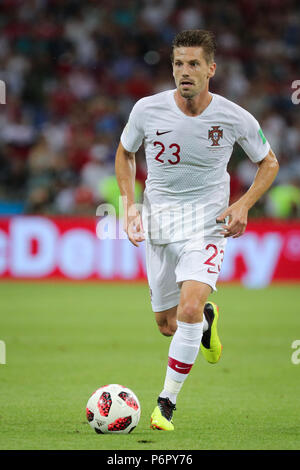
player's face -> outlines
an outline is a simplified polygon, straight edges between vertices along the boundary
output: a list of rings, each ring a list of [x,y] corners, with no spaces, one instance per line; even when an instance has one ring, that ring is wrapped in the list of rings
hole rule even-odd
[[[182,97],[190,99],[197,95],[207,88],[209,79],[215,74],[216,64],[213,62],[209,64],[205,60],[202,47],[179,47],[174,49],[173,74],[177,88]]]

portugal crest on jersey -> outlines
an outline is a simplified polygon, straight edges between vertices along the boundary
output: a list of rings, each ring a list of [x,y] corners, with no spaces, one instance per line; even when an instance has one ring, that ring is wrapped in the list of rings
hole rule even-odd
[[[212,146],[220,146],[219,141],[223,136],[223,129],[220,129],[220,126],[212,126],[212,127],[208,132],[208,139],[211,139],[212,143],[211,147]]]

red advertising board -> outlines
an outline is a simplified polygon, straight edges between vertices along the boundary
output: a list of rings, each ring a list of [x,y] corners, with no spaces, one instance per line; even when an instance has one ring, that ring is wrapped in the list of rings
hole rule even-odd
[[[137,248],[130,244],[118,223],[115,227],[115,234],[111,232],[99,239],[98,222],[95,218],[50,218],[35,216],[19,216],[0,220],[0,279],[45,279],[52,278],[78,280],[146,280],[144,242]],[[238,239],[229,239],[227,246],[219,280],[224,282],[239,281],[249,287],[263,287],[274,281],[283,281],[300,282],[300,221],[283,221],[257,220],[249,222],[246,233]]]

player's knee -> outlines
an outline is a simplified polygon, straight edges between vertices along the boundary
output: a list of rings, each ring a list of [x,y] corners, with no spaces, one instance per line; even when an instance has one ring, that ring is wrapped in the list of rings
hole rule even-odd
[[[159,324],[158,325],[159,331],[160,331],[162,335],[169,337],[174,335],[175,334],[177,327],[177,323],[176,325],[170,324],[166,322],[167,323]]]
[[[163,325],[163,326],[158,325],[159,330],[162,335],[167,336],[167,337],[172,336],[172,333],[170,331],[168,326],[167,325]]]
[[[198,300],[193,300],[195,301],[189,299],[189,300],[185,301],[180,307],[180,314],[179,318],[183,321],[189,323],[201,322],[203,318],[203,311],[204,303]]]
[[[177,329],[177,321],[173,322],[169,322],[168,325],[168,332],[169,332],[168,336],[173,336],[175,333]]]

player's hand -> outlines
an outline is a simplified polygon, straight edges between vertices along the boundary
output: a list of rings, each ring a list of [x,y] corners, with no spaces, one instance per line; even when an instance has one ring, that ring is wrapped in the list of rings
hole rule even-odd
[[[229,223],[222,225],[223,231],[220,233],[226,238],[228,237],[237,238],[244,234],[247,225],[248,211],[247,207],[243,204],[237,201],[227,208],[217,219],[218,223],[226,221],[225,220],[227,216],[229,219]]]
[[[135,209],[132,206],[127,213],[124,218],[124,230],[127,234],[128,238],[133,245],[137,247],[139,243],[145,240],[145,236],[143,227],[141,214]]]

